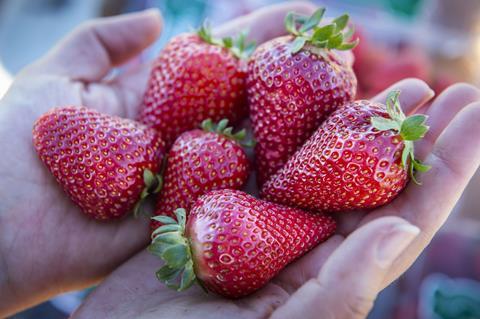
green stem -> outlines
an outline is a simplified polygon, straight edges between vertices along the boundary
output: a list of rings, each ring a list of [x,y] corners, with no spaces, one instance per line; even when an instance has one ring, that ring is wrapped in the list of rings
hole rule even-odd
[[[236,38],[229,37],[219,38],[214,37],[212,33],[211,28],[207,20],[202,25],[197,32],[197,34],[201,39],[210,44],[222,47],[228,49],[233,55],[239,59],[247,59],[252,54],[256,47],[255,42],[252,41],[248,42],[246,36],[246,32],[240,32]]]
[[[349,16],[346,14],[336,18],[329,24],[320,26],[321,21],[325,13],[325,8],[319,8],[309,17],[298,15],[292,12],[288,13],[285,19],[285,27],[288,33],[295,37],[290,49],[291,53],[297,53],[307,44],[323,49],[350,50],[354,48],[358,43],[358,39],[350,41],[354,33],[354,28],[349,23]]]
[[[403,141],[404,145],[402,153],[402,166],[407,169],[411,178],[417,184],[421,183],[415,178],[415,172],[427,172],[431,167],[420,162],[414,155],[414,142],[423,138],[427,132],[429,128],[425,123],[427,119],[427,116],[422,114],[415,114],[407,117],[402,111],[399,99],[400,91],[391,91],[387,97],[386,104],[386,110],[389,117],[372,117],[371,122],[372,126],[380,131],[394,130]]]
[[[166,263],[156,273],[157,278],[167,286],[178,291],[182,291],[188,289],[196,280],[196,276],[194,272],[192,255],[189,242],[185,236],[186,218],[186,211],[182,208],[175,210],[176,220],[167,216],[156,216],[151,218],[163,224],[152,233],[152,242],[147,249],[154,255],[161,258]]]

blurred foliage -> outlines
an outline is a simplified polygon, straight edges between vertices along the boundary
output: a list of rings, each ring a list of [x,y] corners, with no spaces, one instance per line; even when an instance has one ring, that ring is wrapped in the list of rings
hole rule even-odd
[[[388,0],[390,8],[394,11],[394,12],[408,16],[414,16],[418,11],[421,6],[422,2],[422,0]]]
[[[480,290],[478,287],[474,287],[458,284],[453,281],[442,285],[440,285],[433,295],[433,309],[438,318],[445,319],[476,319],[480,318]]]

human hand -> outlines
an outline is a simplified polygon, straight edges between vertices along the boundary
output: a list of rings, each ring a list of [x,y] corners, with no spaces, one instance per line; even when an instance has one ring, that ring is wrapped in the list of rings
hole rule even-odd
[[[42,114],[55,106],[84,105],[106,113],[134,118],[145,87],[149,71],[147,67],[139,67],[109,79],[105,78],[111,70],[137,55],[157,38],[163,25],[158,11],[148,11],[141,13],[89,22],[78,28],[44,57],[28,67],[17,76],[10,89],[0,103],[0,142],[3,154],[0,158],[0,195],[0,278],[0,317],[44,300],[63,291],[82,288],[93,284],[148,243],[148,220],[127,218],[117,222],[101,223],[88,218],[70,200],[37,156],[32,143],[32,129],[34,121]]]
[[[403,91],[400,100],[406,114],[411,114],[419,111],[429,115],[430,130],[424,140],[416,144],[416,154],[433,168],[421,176],[422,186],[410,183],[401,195],[390,204],[366,214],[359,212],[338,214],[339,222],[339,233],[286,268],[270,283],[252,296],[237,300],[227,300],[211,294],[205,294],[198,286],[181,293],[169,289],[156,281],[154,274],[161,265],[161,261],[145,252],[140,253],[118,269],[93,292],[73,317],[78,318],[102,317],[107,318],[138,318],[169,317],[196,318],[204,316],[211,318],[263,318],[269,316],[277,318],[366,318],[378,293],[407,269],[423,250],[448,216],[480,162],[480,141],[476,138],[480,131],[480,90],[465,84],[459,84],[449,88],[431,104],[427,104],[434,94],[423,81],[409,79],[398,83],[373,99],[384,104],[388,92],[397,89]]]
[[[37,157],[32,144],[32,125],[41,114],[56,106],[83,105],[107,113],[135,119],[148,78],[149,65],[137,67],[112,78],[108,76],[113,69],[134,57],[155,40],[161,31],[162,21],[157,10],[140,13],[94,21],[81,26],[43,58],[25,69],[17,76],[9,92],[0,102],[0,142],[4,154],[0,159],[0,193],[3,197],[0,206],[0,317],[42,301],[61,292],[85,287],[96,283],[114,268],[148,244],[149,240],[148,220],[128,218],[116,222],[102,223],[89,219],[72,203]],[[226,35],[250,27],[255,30],[250,37],[258,42],[280,35],[283,31],[283,20],[286,13],[292,10],[301,13],[311,13],[315,8],[311,4],[297,3],[276,6],[260,10],[251,15],[236,20],[216,30],[218,34]]]

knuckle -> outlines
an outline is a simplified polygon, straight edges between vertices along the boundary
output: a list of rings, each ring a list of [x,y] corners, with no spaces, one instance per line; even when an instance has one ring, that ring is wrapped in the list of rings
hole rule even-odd
[[[447,172],[455,177],[461,178],[464,175],[462,169],[456,165],[456,161],[452,156],[451,152],[447,148],[442,145],[436,145],[432,152],[433,158],[434,156],[434,161],[439,163],[431,166],[437,171],[440,167],[445,172]]]
[[[344,310],[345,315],[344,318],[358,319],[362,319],[367,317],[374,303],[374,299],[369,297],[363,296],[353,293],[351,293],[347,298],[344,304],[345,309]]]

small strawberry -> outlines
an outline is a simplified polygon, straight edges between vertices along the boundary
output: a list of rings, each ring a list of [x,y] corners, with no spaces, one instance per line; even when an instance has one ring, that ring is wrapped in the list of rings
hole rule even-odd
[[[228,119],[234,123],[246,116],[248,110],[245,84],[246,78],[246,64],[245,59],[253,49],[252,45],[245,45],[245,37],[241,34],[235,42],[231,38],[219,39],[213,38],[208,26],[204,26],[195,34],[184,34],[174,37],[162,51],[154,63],[144,101],[140,113],[139,120],[143,123],[153,127],[159,131],[169,147],[181,133],[196,128],[203,120],[210,118],[216,122],[224,118]]]
[[[159,195],[155,215],[172,215],[176,208],[183,208],[189,211],[191,206],[198,197],[212,190],[225,189],[240,189],[247,180],[249,169],[248,159],[240,144],[241,140],[245,137],[245,129],[232,135],[232,128],[227,126],[229,120],[223,119],[217,126],[213,125],[211,120],[205,120],[202,124],[203,131],[198,129],[183,133],[174,143],[168,154],[163,188]],[[159,222],[152,220],[152,231],[160,226]]]
[[[354,72],[344,57],[335,50],[349,50],[355,46],[356,42],[347,42],[353,31],[343,32],[348,23],[349,15],[344,15],[321,27],[318,26],[326,9],[319,9],[310,17],[297,17],[290,13],[286,18],[286,28],[290,35],[274,39],[258,47],[249,60],[247,86],[251,118],[256,144],[255,151],[259,186],[286,163],[289,158],[311,135],[331,112],[355,98],[357,84]]]
[[[249,294],[261,288],[288,264],[331,236],[335,231],[336,223],[330,216],[313,214],[297,209],[285,207],[257,199],[252,196],[236,190],[220,190],[211,192],[199,198],[191,210],[188,220],[185,226],[185,210],[179,208],[175,212],[178,222],[167,216],[153,217],[164,224],[154,232],[150,251],[164,260],[165,264],[157,273],[157,279],[180,291],[189,287],[195,280],[208,290],[230,298],[238,298]]]
[[[421,139],[429,128],[423,124],[426,120],[426,115],[414,115],[407,117],[403,114],[398,100],[399,92],[394,90],[387,99],[387,105],[366,101],[358,101],[345,106],[332,113],[308,141],[294,155],[281,170],[266,183],[261,192],[263,198],[280,204],[312,210],[329,212],[378,207],[394,199],[406,185],[409,175],[414,179],[414,170],[425,172],[429,167],[418,162],[414,157],[413,141]]]
[[[84,107],[67,106],[53,109],[40,117],[33,126],[33,140],[34,146],[40,158],[74,202],[89,216],[101,220],[119,218],[138,206],[139,200],[144,198],[158,184],[153,174],[157,172],[164,153],[164,143],[153,129],[148,128],[134,121],[106,115]]]

